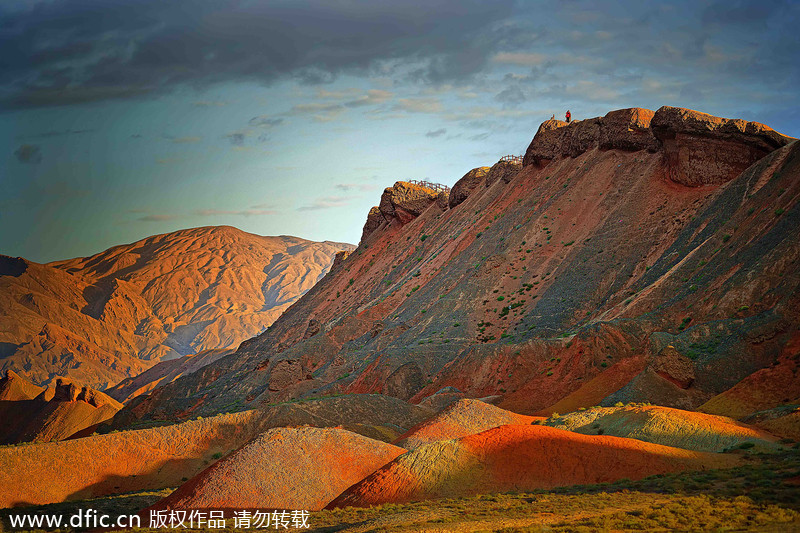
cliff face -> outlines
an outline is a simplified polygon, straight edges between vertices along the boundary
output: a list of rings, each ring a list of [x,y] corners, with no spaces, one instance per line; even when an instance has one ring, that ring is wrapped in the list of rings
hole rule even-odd
[[[116,247],[96,255],[43,265],[18,258],[0,257],[0,370],[13,369],[39,385],[47,385],[60,376],[68,376],[84,384],[101,389],[137,374],[160,362],[210,349],[236,348],[240,342],[261,332],[329,270],[336,252],[353,247],[337,243],[317,243],[293,237],[261,237],[230,227],[210,227],[179,231]]]
[[[385,191],[379,210],[385,219],[367,232],[358,248],[293,306],[266,333],[243,343],[238,352],[133,402],[116,419],[120,426],[139,418],[177,418],[309,395],[349,392],[378,392],[417,402],[449,385],[472,397],[498,395],[499,406],[530,414],[622,401],[647,401],[693,409],[759,369],[770,366],[797,334],[800,321],[800,246],[795,233],[800,224],[800,146],[762,125],[721,119],[686,110],[661,109],[656,112],[639,109],[616,110],[601,118],[573,123],[544,122],[531,143],[520,169],[497,166],[468,173],[454,188],[447,209],[429,193],[426,207],[400,216],[389,200],[403,184]]]

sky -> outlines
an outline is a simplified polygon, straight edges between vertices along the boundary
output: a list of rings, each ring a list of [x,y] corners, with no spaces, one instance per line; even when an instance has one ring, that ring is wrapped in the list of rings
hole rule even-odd
[[[399,180],[426,179],[451,185],[473,167],[493,165],[504,154],[522,155],[541,122],[570,108],[574,120],[602,115],[613,109],[670,105],[765,123],[783,133],[800,138],[800,2],[734,0],[669,2],[411,0],[407,1],[353,0],[2,0],[0,14],[0,253],[44,262],[94,254],[112,246],[183,228],[224,224],[262,235],[293,235],[309,239],[357,243],[370,206],[378,204],[382,190]]]

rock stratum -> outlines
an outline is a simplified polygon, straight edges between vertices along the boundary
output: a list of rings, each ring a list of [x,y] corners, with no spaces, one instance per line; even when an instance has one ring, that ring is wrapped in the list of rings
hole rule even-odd
[[[443,202],[442,193],[401,182],[383,192],[379,206],[370,211],[359,248],[348,255],[340,254],[333,269],[262,334],[245,342],[231,355],[134,400],[115,419],[116,428],[142,420],[179,420],[188,413],[208,415],[234,403],[242,408],[307,396],[349,393],[381,393],[417,403],[450,386],[468,398],[493,397],[494,404],[521,414],[542,415],[622,402],[646,402],[693,410],[730,390],[747,378],[768,383],[757,376],[780,363],[777,373],[792,382],[800,329],[800,242],[796,237],[800,221],[800,144],[760,124],[718,118],[688,110],[665,107],[658,110],[626,109],[569,125],[547,120],[534,137],[521,165],[505,162],[467,172]],[[786,396],[775,394],[755,402],[719,400],[707,411],[739,418],[795,400],[792,391]]]
[[[319,243],[293,237],[262,237],[227,226],[195,228],[151,237],[128,245],[118,246],[92,256],[41,265],[21,258],[0,257],[0,371],[10,369],[41,385],[48,385],[61,375],[100,390],[136,375],[162,361],[193,355],[211,349],[236,349],[241,341],[260,333],[328,271],[337,252],[352,249],[351,245],[329,242]]]

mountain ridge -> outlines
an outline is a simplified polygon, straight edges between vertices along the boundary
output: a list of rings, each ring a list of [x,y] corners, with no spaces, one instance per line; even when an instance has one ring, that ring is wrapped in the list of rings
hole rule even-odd
[[[469,181],[452,205],[433,191],[415,193],[405,182],[385,190],[379,206],[370,211],[361,244],[261,336],[245,341],[234,354],[133,402],[116,416],[118,428],[140,418],[171,419],[319,394],[382,393],[417,402],[445,387],[455,387],[469,397],[500,396],[498,406],[525,414],[545,414],[567,397],[574,408],[625,401],[648,401],[693,410],[754,372],[773,364],[796,333],[799,247],[793,235],[800,219],[800,148],[796,141],[755,123],[717,118],[694,111],[665,107],[656,111],[627,109],[568,125],[554,124],[539,129],[520,166],[503,161],[462,178]],[[782,147],[762,146],[763,133]],[[726,157],[739,149],[741,158]]]
[[[40,264],[20,258],[3,258],[0,268],[0,293],[5,296],[0,312],[1,369],[13,369],[39,384],[47,384],[59,376],[68,376],[90,386],[104,388],[138,374],[158,362],[211,349],[236,348],[241,341],[260,332],[331,267],[335,253],[353,246],[329,241],[319,243],[292,236],[263,237],[228,226],[206,226],[151,236],[128,244],[118,245],[92,256]]]

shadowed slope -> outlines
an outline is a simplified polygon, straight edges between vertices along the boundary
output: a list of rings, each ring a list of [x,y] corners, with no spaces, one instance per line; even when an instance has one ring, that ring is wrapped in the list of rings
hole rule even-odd
[[[693,469],[732,467],[740,461],[737,457],[696,452],[614,437],[587,436],[542,426],[509,425],[496,428],[460,439],[436,442],[404,454],[347,490],[330,504],[329,508],[352,506],[359,507],[499,492],[537,489],[576,484],[607,482],[624,478],[638,479],[655,474]]]

